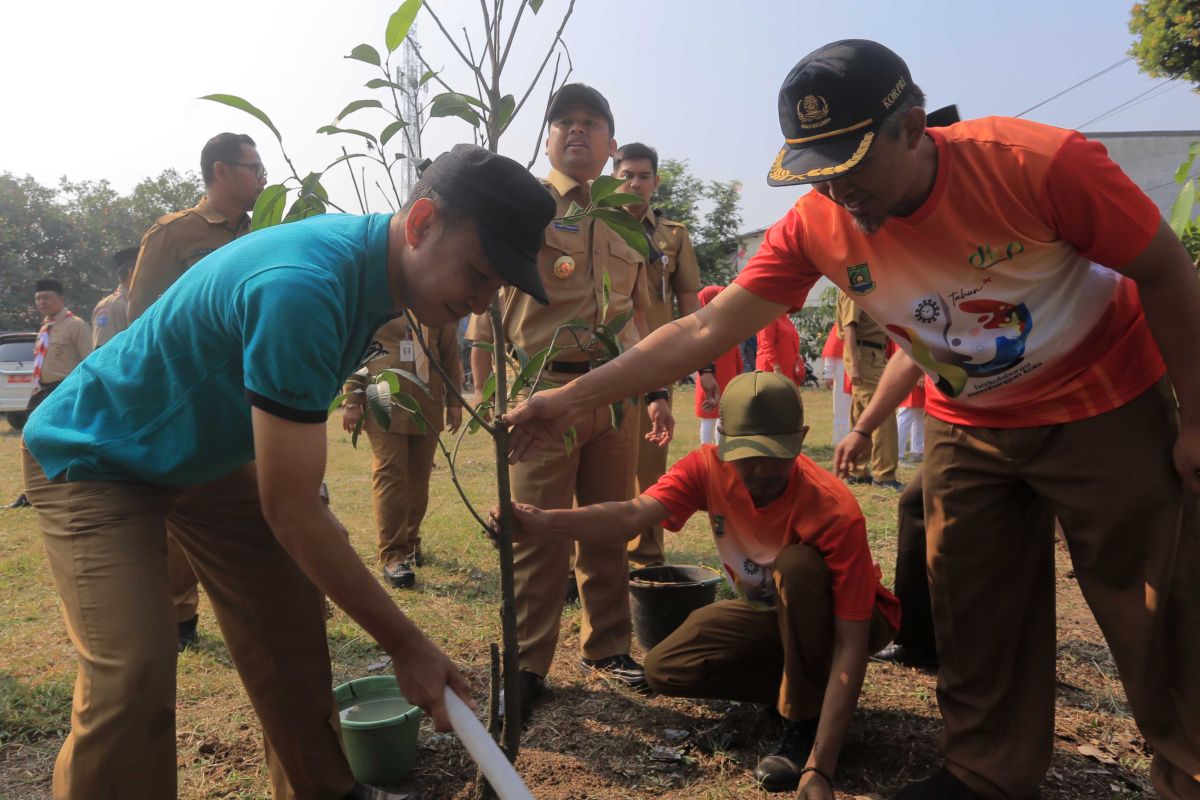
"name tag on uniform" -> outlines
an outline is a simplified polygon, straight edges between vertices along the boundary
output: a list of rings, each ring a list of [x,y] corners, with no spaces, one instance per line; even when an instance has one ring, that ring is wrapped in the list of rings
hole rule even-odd
[[[569,232],[579,232],[579,226],[577,225],[559,221],[554,221],[553,226],[555,229]]]
[[[411,362],[415,361],[415,351],[414,342],[410,339],[400,340],[399,357],[401,361],[406,361]]]

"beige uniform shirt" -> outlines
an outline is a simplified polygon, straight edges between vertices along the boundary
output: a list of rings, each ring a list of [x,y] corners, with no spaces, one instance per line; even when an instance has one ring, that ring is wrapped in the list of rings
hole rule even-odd
[[[39,380],[42,385],[61,381],[81,362],[92,352],[91,332],[88,324],[77,316],[68,315],[68,311],[66,307],[50,319],[53,323],[49,331],[49,339],[46,354],[43,361]]]
[[[431,432],[435,434],[445,426],[444,407],[460,405],[458,399],[447,392],[442,376],[428,361],[415,336],[411,335],[407,318],[400,316],[383,325],[374,333],[368,352],[381,352],[385,354],[368,362],[365,368],[351,376],[344,387],[347,392],[365,386],[367,376],[374,376],[389,368],[403,369],[416,375],[425,382],[430,392],[428,396],[404,377],[400,379],[401,391],[408,393],[418,402],[423,415],[435,429]],[[436,328],[421,326],[421,332],[438,362],[461,391],[463,381],[463,370],[456,323],[452,323]],[[391,423],[386,433],[416,435],[422,432],[410,413],[393,408]],[[365,416],[364,428],[373,433],[384,432],[369,410]],[[364,401],[360,394],[346,400],[351,406]]]
[[[856,324],[856,342],[885,346],[888,338],[883,329],[868,315],[844,292],[839,292],[837,303],[837,322],[842,339],[847,325]]]
[[[649,208],[642,221],[652,245],[652,251],[645,270],[650,304],[645,311],[651,332],[675,319],[674,301],[679,294],[699,292],[700,286],[699,267],[687,228],[684,224],[667,219],[659,212]]]
[[[104,298],[95,306],[92,316],[92,340],[93,348],[97,348],[128,327],[129,323],[128,304],[128,289],[122,285],[117,288],[114,292]]]
[[[592,327],[649,305],[642,257],[602,222],[585,218],[573,223],[560,222],[573,200],[584,208],[589,202],[588,188],[553,169],[544,183],[556,202],[556,218],[545,231],[545,243],[538,256],[538,271],[550,303],[545,307],[513,286],[500,289],[503,322],[508,341],[530,356],[548,347],[558,327],[573,320],[580,320]],[[492,341],[491,319],[485,314],[472,316],[466,338],[476,341]],[[588,361],[588,355],[579,351],[570,332],[562,331],[554,344],[570,348],[555,356],[556,361]],[[640,337],[631,318],[618,335],[625,349],[637,343]],[[599,319],[603,303],[603,281],[606,270],[611,284],[610,300],[606,320]]]
[[[208,199],[204,196],[197,206],[160,217],[144,236],[130,286],[128,314],[130,323],[135,320],[185,272],[206,255],[250,231],[250,217],[244,214],[237,220],[229,221],[209,205]]]

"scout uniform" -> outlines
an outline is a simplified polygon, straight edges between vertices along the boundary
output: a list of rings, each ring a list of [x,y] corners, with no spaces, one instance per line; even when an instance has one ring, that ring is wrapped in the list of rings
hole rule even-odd
[[[375,332],[369,350],[386,354],[371,360],[345,384],[346,392],[363,388],[368,375],[373,376],[389,368],[403,369],[417,375],[428,387],[429,395],[401,377],[401,388],[416,400],[430,426],[423,432],[411,414],[397,410],[393,411],[389,428],[385,431],[369,411],[365,412],[363,427],[371,443],[373,454],[372,475],[374,512],[378,531],[378,554],[381,565],[412,561],[420,551],[420,527],[428,505],[430,475],[436,451],[439,432],[445,425],[444,407],[458,404],[458,399],[448,394],[440,373],[431,365],[403,315],[390,321]],[[435,328],[422,327],[421,334],[442,367],[459,388],[462,384],[462,363],[455,324]],[[353,395],[346,405],[362,405],[362,395]]]
[[[574,223],[553,222],[545,231],[545,243],[538,257],[538,270],[550,302],[546,307],[507,286],[500,293],[506,335],[510,343],[531,355],[551,345],[557,327],[578,318],[595,325],[648,306],[642,258],[602,222],[584,219]],[[574,426],[578,438],[569,453],[562,441],[541,449],[531,458],[511,467],[513,500],[545,508],[561,508],[630,498],[634,495],[639,404],[627,404],[620,429],[613,429],[608,407],[593,412]],[[556,648],[567,580],[568,542],[514,542],[515,595],[521,670],[546,676]],[[624,541],[576,545],[576,566],[583,613],[581,647],[584,658],[595,660],[629,653],[631,631],[627,579],[628,563]],[[588,355],[579,352],[569,331],[563,331],[554,344],[568,348],[546,366],[545,379],[563,384],[589,371]],[[588,205],[588,187],[553,169],[544,183],[557,205],[556,217],[565,216],[572,201]],[[476,342],[493,339],[489,317],[479,314],[472,318],[466,337]],[[638,341],[638,332],[630,319],[617,337],[626,349]],[[599,320],[605,272],[612,284],[607,320]]]
[[[861,377],[860,383],[852,386],[852,397],[849,423],[854,426],[874,395],[887,362],[886,349],[888,338],[883,329],[844,292],[839,292],[837,304],[837,322],[840,330],[845,331],[849,325],[855,325],[857,358]],[[895,481],[898,458],[898,434],[894,414],[890,416],[872,435],[871,470],[860,464],[852,476],[859,481],[872,480],[879,483]],[[847,350],[844,354],[844,365],[847,376],[851,373],[851,356]]]
[[[88,324],[73,314],[70,310],[63,308],[56,314],[44,320],[36,341],[33,382],[34,390],[27,409],[33,410],[58,386],[67,375],[92,352],[91,336]]]
[[[675,298],[680,294],[698,292],[700,288],[699,267],[686,225],[666,218],[659,210],[648,209],[642,221],[651,248],[645,269],[649,303],[644,312],[651,332],[675,319]],[[643,409],[641,413],[637,476],[637,488],[639,493],[655,483],[666,470],[667,448],[646,440],[645,436],[653,426]],[[641,567],[665,563],[662,526],[655,526],[629,541],[628,548],[631,565]]]
[[[202,197],[197,206],[160,217],[143,237],[135,271],[130,282],[129,303],[129,322],[135,320],[185,272],[205,256],[250,230],[250,217],[244,214],[238,220],[228,220],[211,206],[207,197]]]
[[[171,213],[159,218],[144,235],[130,286],[128,301],[128,320],[130,324],[144,313],[168,288],[201,259],[218,248],[249,232],[250,228],[249,216],[244,214],[238,220],[230,221],[211,207],[206,195],[195,207]],[[199,601],[198,582],[194,572],[173,536],[167,536],[168,564],[172,597],[178,623],[193,625],[193,632]]]
[[[101,300],[94,309],[92,316],[92,338],[93,348],[98,347],[110,340],[114,336],[128,327],[129,322],[128,299],[129,289],[122,283],[112,293]]]

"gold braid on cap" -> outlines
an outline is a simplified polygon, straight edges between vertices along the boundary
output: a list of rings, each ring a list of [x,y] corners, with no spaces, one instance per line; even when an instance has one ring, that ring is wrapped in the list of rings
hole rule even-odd
[[[785,145],[778,154],[768,174],[769,179],[777,181],[799,181],[819,177],[839,175],[848,171],[858,164],[865,156],[873,141],[874,133],[866,133],[858,147],[848,160],[838,165],[813,169],[801,174],[794,173],[782,165],[783,157],[792,149]]]

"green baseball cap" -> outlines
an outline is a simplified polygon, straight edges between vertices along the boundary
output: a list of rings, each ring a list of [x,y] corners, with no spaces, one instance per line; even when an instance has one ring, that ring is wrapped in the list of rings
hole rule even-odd
[[[755,457],[793,459],[800,454],[804,437],[803,426],[803,404],[796,386],[789,378],[770,372],[756,371],[739,375],[729,382],[720,400],[720,417],[722,436],[718,449],[718,456],[723,462]]]

